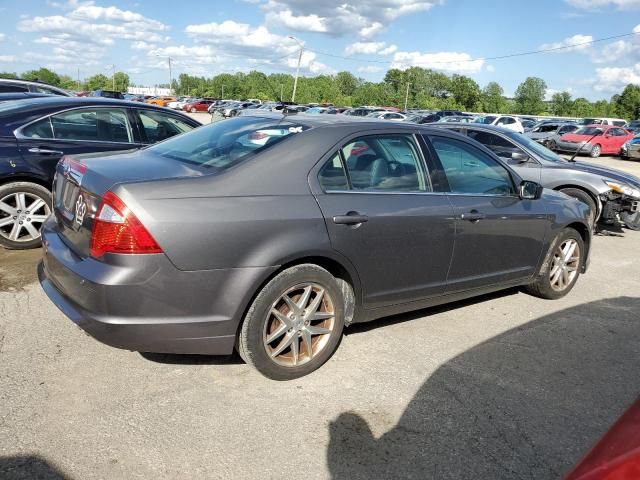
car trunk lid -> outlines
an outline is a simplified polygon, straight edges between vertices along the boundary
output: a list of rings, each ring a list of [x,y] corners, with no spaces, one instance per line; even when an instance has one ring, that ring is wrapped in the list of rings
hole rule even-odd
[[[143,156],[138,151],[108,156],[94,154],[64,157],[57,165],[53,188],[54,219],[60,237],[75,254],[82,258],[89,256],[92,231],[95,218],[105,193],[112,190],[119,184],[135,182],[202,176],[203,172],[185,164],[146,152]]]

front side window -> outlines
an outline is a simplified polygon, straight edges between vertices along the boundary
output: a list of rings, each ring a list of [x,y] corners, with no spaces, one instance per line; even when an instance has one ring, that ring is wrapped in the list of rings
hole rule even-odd
[[[194,127],[175,117],[160,111],[139,110],[139,114],[148,143],[155,143],[169,138],[173,136],[191,131]]]
[[[570,133],[576,130],[577,130],[578,127],[574,125],[568,125],[560,128],[558,132],[560,134]]]
[[[508,171],[492,158],[473,146],[458,140],[444,137],[430,136],[430,140],[444,169],[451,192],[459,194],[508,196],[514,194],[514,187]]]
[[[87,108],[64,112],[50,116],[54,138],[67,140],[96,141],[127,143],[133,142],[131,126],[125,109],[109,108]]]
[[[341,150],[351,182],[352,190],[415,192],[430,191],[431,189],[422,166],[418,148],[411,135],[390,135],[385,135],[361,137],[348,143]]]

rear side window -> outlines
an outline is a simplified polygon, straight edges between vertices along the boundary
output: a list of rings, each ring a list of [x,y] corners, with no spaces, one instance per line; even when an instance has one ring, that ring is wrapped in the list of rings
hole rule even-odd
[[[129,143],[133,141],[130,123],[125,109],[99,108],[88,108],[64,112],[51,116],[51,122],[53,129],[54,137],[58,139],[88,141],[99,141],[123,143]]]
[[[155,143],[169,138],[179,134],[191,131],[194,127],[174,116],[168,115],[163,112],[159,112],[147,110],[138,110],[139,114],[148,143]]]
[[[28,87],[21,85],[16,84],[0,83],[0,93],[24,92],[25,92],[29,91]]]
[[[360,137],[351,141],[342,147],[339,153],[327,162],[320,171],[319,178],[320,183],[325,191],[331,190],[344,189],[347,181],[346,189],[360,191],[405,192],[423,192],[432,190],[424,170],[418,148],[411,135],[390,135]],[[339,188],[334,185],[338,183],[343,186]]]
[[[455,139],[435,136],[430,136],[429,138],[438,156],[443,167],[452,193],[475,195],[487,195],[506,196],[514,194],[513,184],[507,170],[492,158],[471,145]]]
[[[148,148],[152,153],[180,161],[201,166],[222,169],[235,165],[245,158],[267,149],[274,145],[308,129],[308,127],[295,124],[284,121],[270,121],[248,117],[236,117],[232,119],[207,125]]]
[[[23,128],[21,132],[22,136],[30,138],[37,138],[49,139],[53,138],[53,131],[52,131],[50,119],[47,116],[47,118],[37,121]]]

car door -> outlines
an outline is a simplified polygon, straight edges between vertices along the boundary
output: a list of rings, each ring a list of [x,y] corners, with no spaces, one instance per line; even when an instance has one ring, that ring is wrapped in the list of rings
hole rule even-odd
[[[127,108],[107,107],[83,107],[54,114],[32,122],[20,128],[16,133],[20,153],[24,161],[44,178],[51,182],[55,170],[55,166],[63,155],[125,150],[140,147],[136,129],[132,128],[132,122]]]
[[[450,198],[456,219],[456,237],[451,266],[447,280],[446,293],[468,290],[494,284],[514,282],[529,277],[534,273],[539,261],[548,225],[544,202],[537,200],[523,200],[516,194],[517,190],[510,173],[503,165],[486,152],[466,141],[434,134],[427,137],[447,180]]]
[[[627,133],[624,129],[617,127],[611,128],[608,132],[610,144],[607,153],[618,154],[622,145],[628,140]]]
[[[383,133],[347,138],[338,150],[326,156],[317,176],[320,192],[316,197],[324,216],[332,247],[350,260],[357,270],[363,287],[363,298],[366,309],[414,301],[443,293],[453,249],[454,231],[453,208],[434,175],[432,159],[424,159],[416,136],[404,133]]]

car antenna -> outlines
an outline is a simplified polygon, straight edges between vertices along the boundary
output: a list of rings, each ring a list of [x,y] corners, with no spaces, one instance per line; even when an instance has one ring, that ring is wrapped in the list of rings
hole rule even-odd
[[[572,156],[568,161],[572,163],[576,163],[575,157],[576,157],[586,144],[587,144],[597,136],[600,134],[597,132],[581,145]]]

